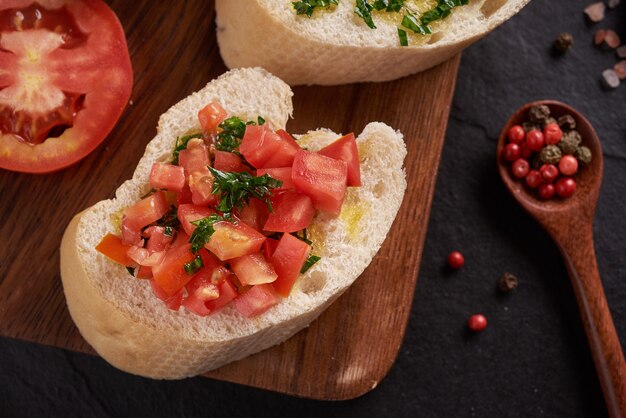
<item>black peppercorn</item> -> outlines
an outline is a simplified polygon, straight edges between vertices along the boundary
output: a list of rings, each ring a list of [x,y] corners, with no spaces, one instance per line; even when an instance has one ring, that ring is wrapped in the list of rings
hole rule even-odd
[[[592,155],[591,151],[588,147],[584,146],[579,146],[581,147],[578,147],[574,155],[580,162],[586,165],[590,163],[592,159]]]
[[[524,121],[522,124],[522,126],[524,130],[525,133],[527,133],[531,131],[536,129],[538,130],[542,130],[541,125],[541,124],[534,123],[529,121]]]
[[[558,118],[558,123],[560,128],[564,131],[568,131],[572,130],[576,128],[576,122],[572,115],[568,114],[562,116]]]
[[[500,291],[505,292],[510,292],[514,290],[518,287],[518,282],[519,282],[517,277],[511,273],[505,272],[500,278],[498,282],[498,287]]]
[[[537,105],[539,106],[534,106],[530,108],[529,113],[529,117],[531,121],[537,124],[542,124],[546,119],[550,117],[550,110],[548,106],[544,105]]]
[[[545,164],[558,164],[562,156],[562,151],[558,146],[554,145],[546,145],[540,152],[539,157],[541,162]]]
[[[558,143],[558,146],[564,154],[573,155],[577,151],[578,147],[582,140],[581,136],[578,132],[574,130],[563,134],[562,140]]]
[[[572,47],[574,41],[573,37],[570,33],[564,32],[558,35],[553,44],[554,50],[559,53],[564,53]]]

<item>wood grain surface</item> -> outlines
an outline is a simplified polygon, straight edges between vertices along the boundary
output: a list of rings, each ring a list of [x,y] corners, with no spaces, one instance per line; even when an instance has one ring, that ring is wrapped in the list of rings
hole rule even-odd
[[[210,373],[209,377],[316,399],[347,399],[356,397],[376,387],[394,362],[401,344],[411,308],[435,182],[459,61],[459,56],[427,72],[389,83],[348,85],[333,87],[298,87],[294,89],[294,119],[288,123],[289,132],[300,133],[322,126],[341,132],[360,132],[369,121],[382,121],[402,131],[409,149],[405,163],[409,186],[399,214],[388,237],[374,261],[352,287],[311,326],[283,344]],[[1,216],[0,233],[3,243],[0,247],[0,335],[90,353],[94,352],[80,336],[67,311],[59,275],[59,245],[63,231],[74,214],[100,200],[113,197],[115,189],[131,175],[146,145],[154,135],[158,117],[172,105],[225,71],[216,45],[213,2],[203,0],[167,2],[113,0],[109,2],[125,27],[135,75],[135,84],[130,103],[116,127],[103,144],[85,159],[71,168],[50,175],[30,175],[0,171]]]

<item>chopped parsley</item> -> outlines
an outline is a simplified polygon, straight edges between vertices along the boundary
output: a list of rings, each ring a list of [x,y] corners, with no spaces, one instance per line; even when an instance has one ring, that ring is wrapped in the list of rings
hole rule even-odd
[[[338,5],[338,0],[305,0],[301,1],[292,2],[292,3],[297,15],[305,15],[311,17],[313,13],[316,8],[326,8],[332,5]]]
[[[246,172],[225,172],[208,167],[214,178],[212,193],[218,196],[217,210],[224,213],[230,213],[236,208],[241,209],[244,204],[248,204],[251,197],[257,198],[265,202],[271,211],[270,194],[271,190],[282,186],[282,181],[272,178],[268,174],[258,177],[253,176]]]
[[[193,260],[189,262],[184,264],[184,268],[185,272],[189,275],[195,274],[203,265],[202,259],[198,254]]]
[[[399,12],[401,8],[402,8],[404,4],[404,0],[375,0],[373,4],[373,8],[378,11],[383,10],[387,12]]]
[[[311,267],[321,259],[321,257],[314,255],[309,255],[302,268],[300,272],[302,274],[306,273]]]
[[[173,153],[173,157],[172,164],[178,165],[179,152],[186,149],[189,141],[194,138],[202,138],[202,133],[195,133],[197,134],[192,134],[181,137],[177,137],[175,147]]]
[[[402,46],[408,46],[408,43],[407,32],[399,28],[397,29],[401,47]]]
[[[438,0],[438,4],[432,9],[426,12],[421,16],[420,21],[422,25],[428,25],[432,22],[442,19],[450,15],[451,11],[454,7],[460,6],[468,4],[469,0]]]
[[[196,228],[190,237],[189,242],[191,244],[191,252],[196,253],[207,244],[211,236],[215,231],[213,227],[215,223],[222,221],[230,220],[233,218],[214,214],[209,216],[209,217],[190,222],[197,227]]]
[[[372,29],[377,29],[373,21],[371,13],[373,6],[369,4],[367,0],[356,0],[355,7],[354,11],[356,15],[360,17],[364,20],[368,27]]]
[[[431,34],[432,32],[431,28],[427,25],[421,25],[418,20],[414,15],[408,13],[404,15],[401,25],[404,27],[411,30],[416,33],[423,35]]]
[[[177,215],[177,207],[172,205],[167,213],[155,223],[158,227],[159,226],[165,227],[165,234],[171,237],[171,233],[180,226],[180,222]]]
[[[257,122],[249,121],[246,123],[239,117],[234,116],[224,120],[218,127],[221,128],[221,132],[217,134],[216,144],[216,148],[221,151],[231,152],[235,152],[240,145],[246,130],[246,126],[255,124],[262,125],[265,123],[265,119],[260,116],[257,117]]]

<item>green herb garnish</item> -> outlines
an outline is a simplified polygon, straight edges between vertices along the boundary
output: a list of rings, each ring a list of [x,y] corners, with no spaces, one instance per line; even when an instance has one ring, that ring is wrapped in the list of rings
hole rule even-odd
[[[364,20],[368,27],[372,29],[377,29],[374,23],[371,15],[371,11],[374,7],[365,0],[356,0],[355,7],[354,11],[356,15],[360,17]]]
[[[169,226],[166,226],[164,231],[164,235],[169,236],[167,237],[172,237],[173,235],[173,228]]]
[[[397,30],[400,41],[400,45],[403,46],[408,46],[408,43],[407,32],[399,28]]]
[[[224,120],[219,126],[222,130],[217,136],[216,148],[221,151],[233,152],[234,150],[238,148],[245,133],[246,125],[239,117],[234,116]]]
[[[427,25],[421,25],[416,17],[409,13],[404,15],[401,25],[406,28],[411,30],[416,33],[423,35],[433,34],[431,28]]]
[[[195,274],[203,265],[202,258],[198,255],[193,260],[189,262],[184,264],[184,268],[187,274],[190,275]]]
[[[404,0],[375,0],[373,4],[373,8],[378,11],[384,10],[387,12],[399,12],[401,8],[402,8],[404,4]]]
[[[246,172],[237,173],[235,172],[225,172],[208,167],[214,178],[212,193],[218,196],[219,201],[216,209],[221,212],[228,213],[232,212],[236,208],[241,209],[244,204],[248,204],[251,197],[257,198],[265,202],[271,212],[270,193],[271,189],[277,188],[282,185],[282,181],[272,178],[268,174],[258,177],[253,176]]]
[[[293,236],[308,244],[308,245],[312,245],[312,241],[308,239],[307,233],[307,229],[303,229],[302,231],[303,235],[302,236],[298,235],[299,234],[295,232],[291,233]]]
[[[179,152],[186,149],[189,141],[194,138],[202,138],[202,133],[195,133],[197,134],[192,134],[181,137],[177,137],[175,147],[173,153],[173,157],[172,164],[178,165]]]
[[[167,213],[155,223],[157,226],[161,226],[166,228],[165,234],[169,236],[168,233],[168,227],[170,234],[176,229],[180,226],[180,222],[177,216],[177,208],[172,205]]]
[[[311,17],[313,13],[316,8],[326,8],[332,5],[338,5],[338,0],[302,0],[304,1],[291,2],[295,10],[297,15],[305,15]]]
[[[303,266],[301,270],[301,274],[303,274],[307,271],[316,263],[321,259],[321,257],[313,255],[309,255]]]
[[[422,25],[427,25],[434,21],[442,19],[450,15],[451,11],[454,7],[460,6],[468,4],[469,0],[438,0],[438,5],[432,9],[426,12],[421,16],[420,21]]]
[[[259,126],[264,124],[266,122],[265,119],[260,116],[258,116],[258,122],[257,122]]]
[[[196,228],[190,237],[189,242],[191,244],[191,252],[196,253],[207,244],[211,236],[215,231],[213,227],[215,223],[227,220],[233,219],[214,214],[209,216],[209,217],[190,222],[197,227]]]

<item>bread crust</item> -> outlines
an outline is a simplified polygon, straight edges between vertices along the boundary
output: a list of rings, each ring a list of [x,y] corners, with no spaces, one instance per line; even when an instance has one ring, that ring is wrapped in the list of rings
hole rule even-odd
[[[395,24],[380,20],[376,21],[377,29],[373,30],[367,27],[353,15],[353,0],[341,0],[334,12],[316,12],[312,18],[294,15],[290,1],[262,0],[216,0],[217,28],[217,38],[222,58],[229,68],[259,66],[268,70],[291,85],[309,84],[332,85],[360,82],[392,80],[428,69],[450,58],[486,34],[521,10],[531,0],[472,0],[469,5],[458,8],[446,19],[450,21],[450,27],[435,35],[427,42],[420,45],[400,47]]]
[[[291,109],[291,92],[284,83],[260,69],[232,70],[171,108],[159,121],[159,134],[149,144],[132,178],[117,189],[115,199],[102,201],[74,217],[64,234],[60,248],[62,281],[70,314],[84,338],[100,355],[117,368],[135,374],[158,379],[176,379],[200,374],[280,343],[308,325],[352,284],[370,262],[382,243],[397,213],[406,188],[406,182],[402,165],[406,152],[402,135],[382,123],[370,123],[357,139],[362,157],[362,187],[349,190],[346,206],[350,211],[350,217],[333,219],[321,214],[316,217],[311,231],[322,245],[316,249],[323,259],[298,280],[291,295],[263,314],[251,319],[243,318],[231,305],[208,317],[200,317],[181,308],[179,312],[170,311],[153,295],[148,282],[130,277],[124,268],[108,260],[95,250],[95,246],[107,232],[119,233],[112,217],[137,200],[147,191],[150,168],[153,162],[170,159],[176,136],[194,127],[188,122],[195,119],[198,108],[220,95],[229,114],[268,116],[276,128],[283,128]],[[337,134],[322,129],[299,139],[303,146],[316,149],[337,138]],[[241,96],[241,82],[246,82],[252,93]],[[354,210],[370,211],[367,219],[354,215]],[[265,101],[259,102],[259,95],[265,95]]]

